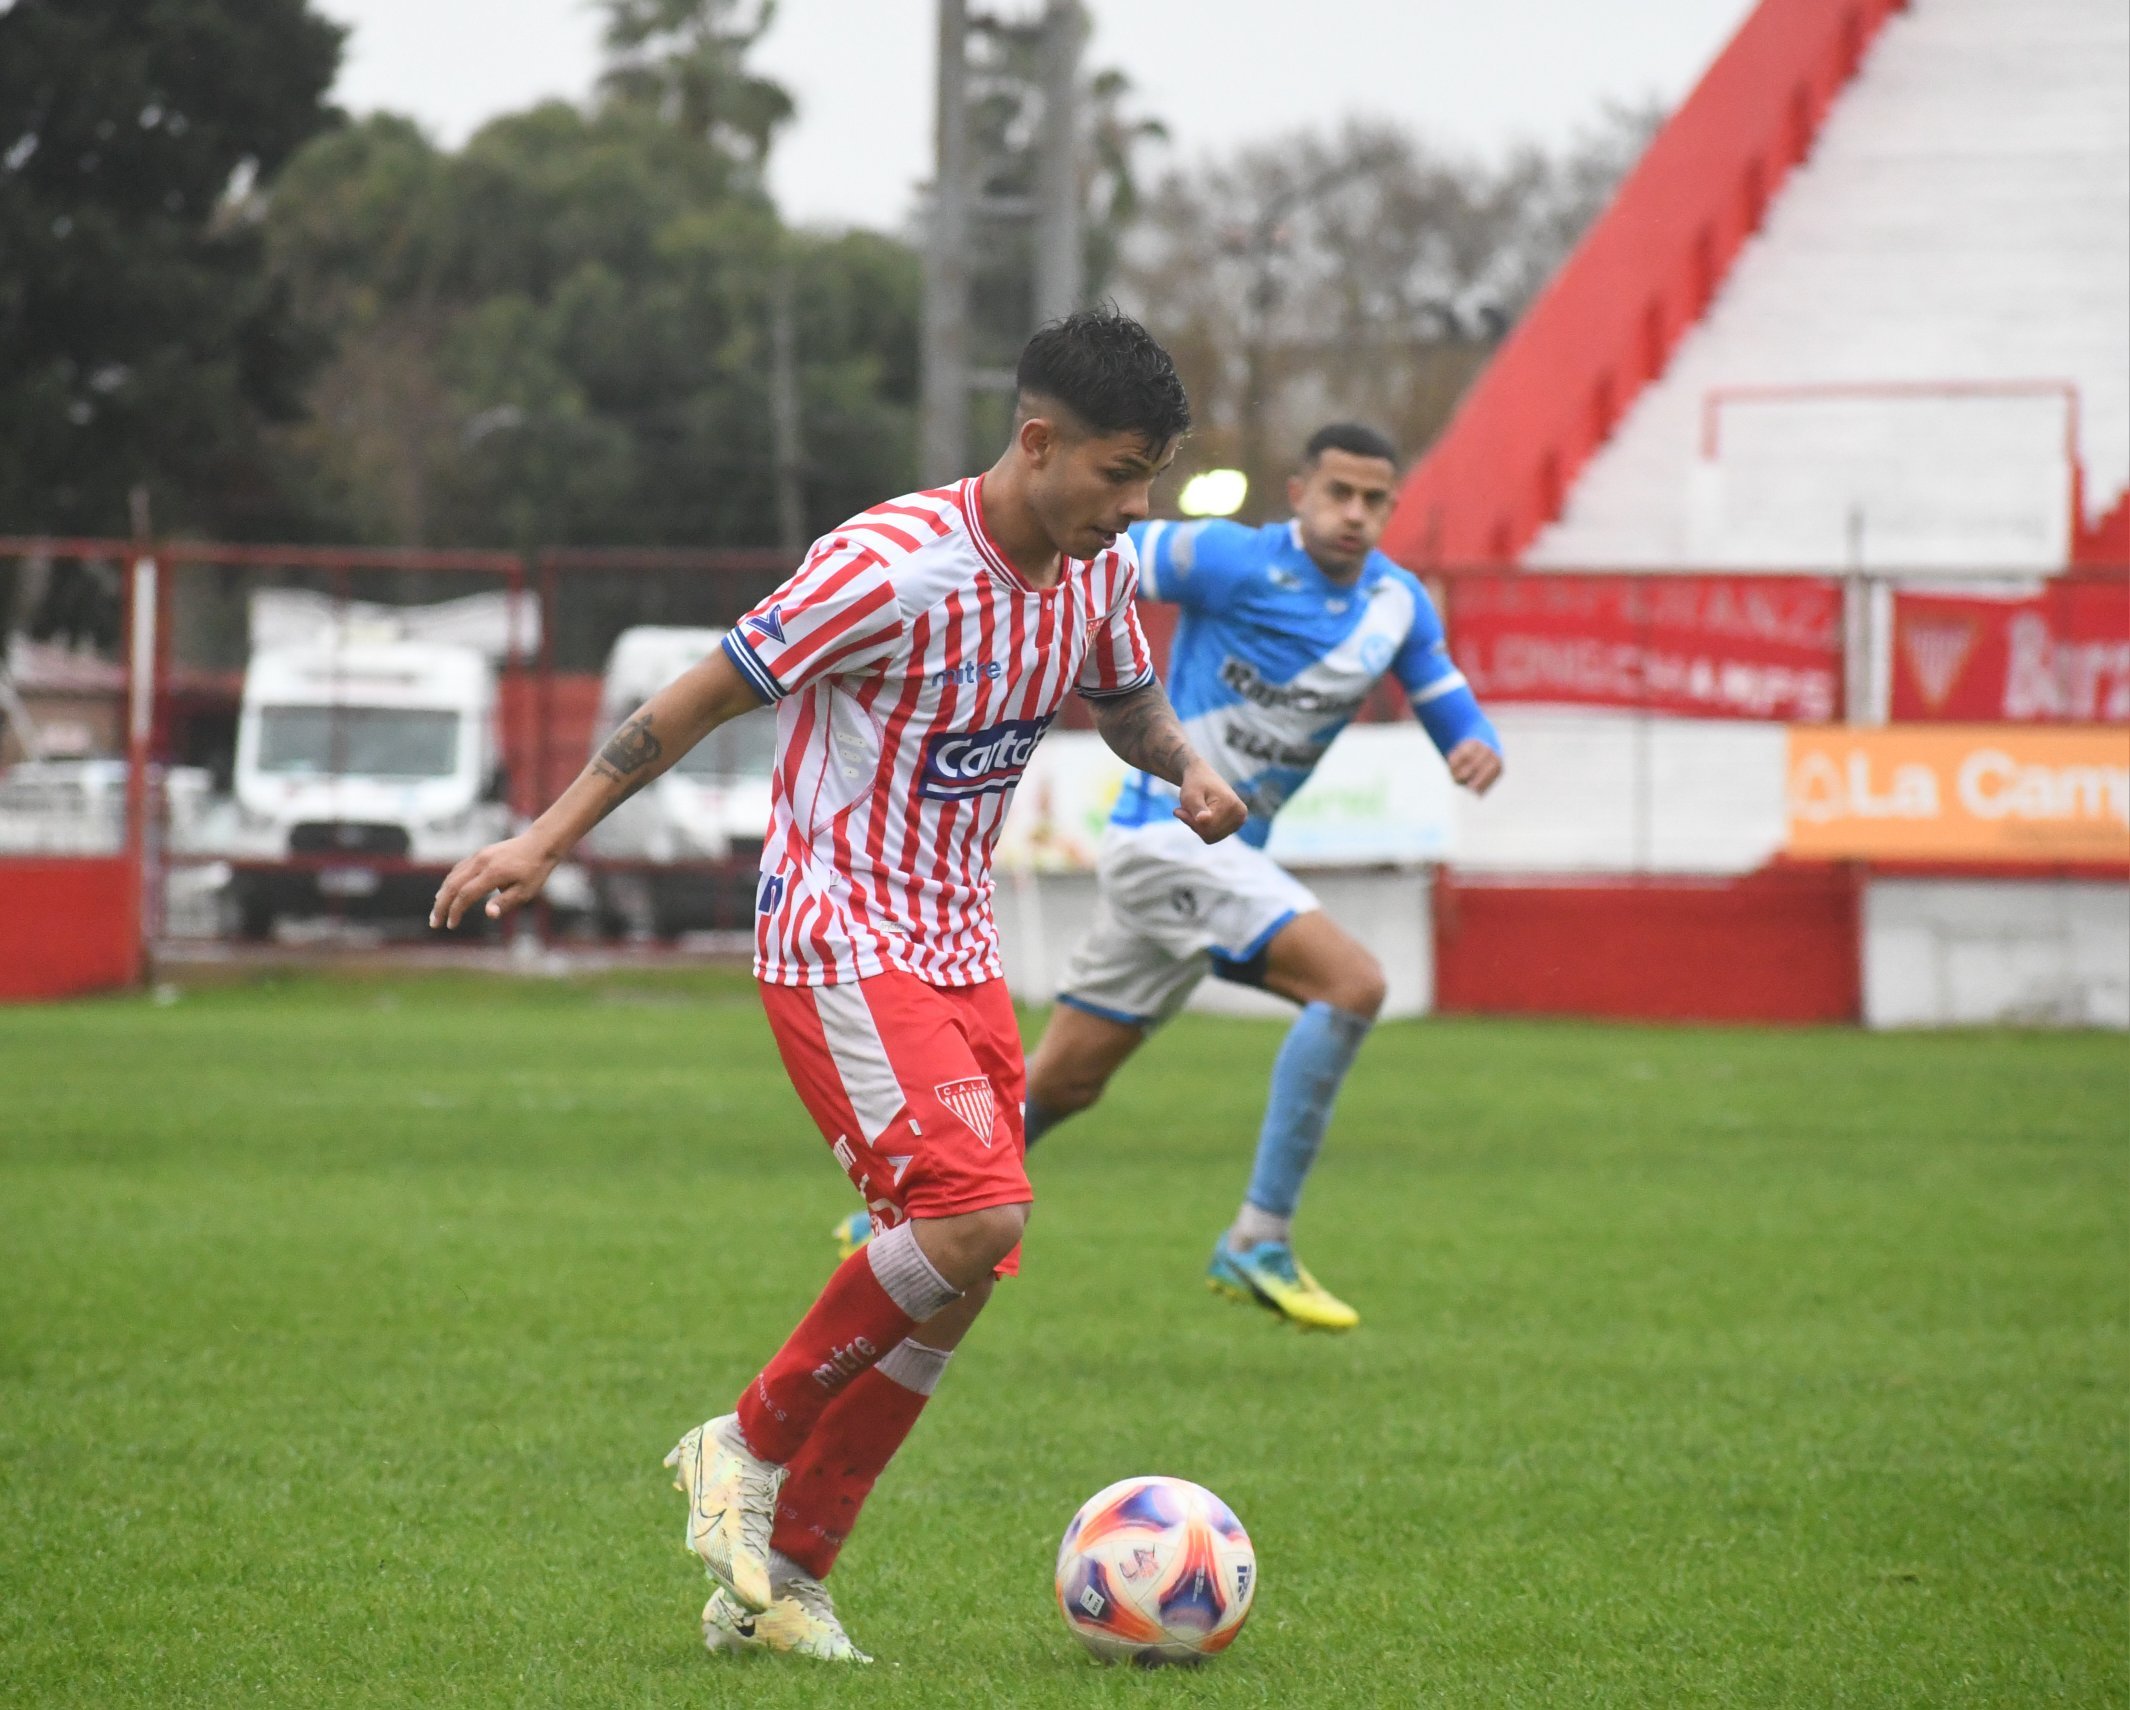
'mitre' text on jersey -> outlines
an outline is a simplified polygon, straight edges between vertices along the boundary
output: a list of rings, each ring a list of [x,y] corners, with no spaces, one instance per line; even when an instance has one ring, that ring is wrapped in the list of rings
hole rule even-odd
[[[1037,590],[1011,566],[983,529],[979,478],[874,506],[816,542],[798,572],[729,631],[724,650],[764,699],[778,703],[778,745],[757,915],[756,976],[781,985],[838,984],[895,968],[937,985],[964,985],[1002,976],[992,905],[991,856],[1017,781],[1068,692],[1097,698],[1133,692],[1153,679],[1151,656],[1135,615],[1136,556],[1128,540],[1088,561],[1067,561],[1057,586]]]

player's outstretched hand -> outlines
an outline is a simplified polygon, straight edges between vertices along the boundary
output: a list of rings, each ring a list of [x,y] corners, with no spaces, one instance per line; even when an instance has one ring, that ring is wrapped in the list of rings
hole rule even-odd
[[[456,865],[443,881],[428,917],[431,928],[455,929],[466,911],[486,898],[485,912],[490,919],[498,919],[537,896],[559,860],[526,833],[485,847]]]
[[[1501,776],[1503,769],[1502,757],[1483,740],[1477,737],[1470,737],[1455,746],[1446,757],[1448,769],[1454,781],[1483,796]]]
[[[1180,801],[1174,816],[1188,825],[1206,844],[1218,842],[1240,829],[1247,817],[1247,807],[1229,784],[1208,764],[1194,757],[1186,767],[1180,786]]]

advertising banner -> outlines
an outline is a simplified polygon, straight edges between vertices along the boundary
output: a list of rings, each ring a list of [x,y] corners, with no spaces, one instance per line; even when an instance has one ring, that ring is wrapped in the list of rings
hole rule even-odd
[[[1878,728],[1792,727],[1787,736],[1788,853],[1800,857],[2000,863],[2130,862],[2130,730],[2083,727],[1898,725]]]
[[[1804,577],[1594,576],[1521,573],[1507,576],[1458,578],[1448,590],[1450,647],[1483,704],[1548,703],[1629,707],[1690,716],[1817,722],[1834,718],[1840,710],[1842,596],[1835,582]]]
[[[1284,863],[1313,867],[1412,863],[1445,859],[1451,853],[1454,787],[1439,756],[1416,724],[1356,725],[1342,734],[1306,785],[1280,812],[1268,851]],[[1001,833],[994,861],[1004,871],[1091,871],[1095,864],[1100,838],[1128,771],[1096,735],[1082,732],[1052,732],[1036,748]]]
[[[2130,578],[2071,577],[1992,593],[1966,590],[1896,591],[1893,612],[1892,717],[1898,721],[2105,723],[2130,721]]]

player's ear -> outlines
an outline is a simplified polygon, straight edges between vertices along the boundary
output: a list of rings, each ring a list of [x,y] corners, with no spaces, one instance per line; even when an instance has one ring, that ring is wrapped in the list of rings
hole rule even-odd
[[[1016,430],[1016,442],[1024,457],[1036,468],[1044,467],[1057,448],[1059,436],[1056,424],[1042,415],[1030,415],[1021,421]]]
[[[1288,477],[1286,485],[1287,496],[1290,510],[1298,510],[1307,487],[1306,472],[1295,472]]]

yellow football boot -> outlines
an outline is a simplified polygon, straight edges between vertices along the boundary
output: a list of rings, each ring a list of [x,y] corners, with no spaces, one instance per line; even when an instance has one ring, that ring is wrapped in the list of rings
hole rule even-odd
[[[839,1261],[846,1260],[872,1238],[873,1230],[869,1213],[861,1210],[838,1220],[831,1232],[837,1244]]]
[[[1322,1287],[1284,1242],[1262,1242],[1240,1253],[1231,1249],[1224,1234],[1217,1242],[1207,1269],[1208,1286],[1215,1292],[1238,1300],[1253,1301],[1303,1327],[1336,1331],[1354,1328],[1360,1320],[1357,1311]]]

